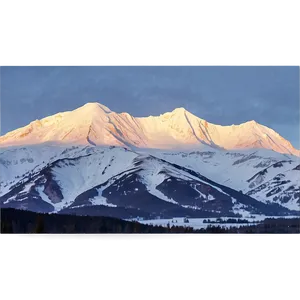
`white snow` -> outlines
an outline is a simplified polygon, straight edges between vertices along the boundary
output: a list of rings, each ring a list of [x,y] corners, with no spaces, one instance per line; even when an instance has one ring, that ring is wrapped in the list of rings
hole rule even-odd
[[[187,208],[198,210],[200,210],[202,209],[197,206],[187,205],[182,205],[182,207]]]
[[[189,222],[190,223],[185,223],[183,218],[174,218],[172,219],[163,219],[143,220],[136,220],[139,222],[143,224],[145,224],[157,226],[162,226],[167,227],[169,224],[170,228],[172,226],[176,226],[191,227],[195,229],[207,228],[210,225],[214,226],[227,227],[246,226],[250,224],[244,223],[240,224],[234,223],[228,223],[224,224],[218,223],[203,223],[204,220],[207,220],[216,221],[217,218],[188,218]],[[221,218],[225,220],[227,219],[225,218]]]
[[[168,197],[158,190],[156,187],[166,179],[169,175],[170,174],[167,175],[160,173],[163,169],[164,168],[164,164],[160,163],[158,160],[150,158],[144,159],[147,157],[141,156],[138,158],[143,159],[143,170],[139,173],[142,178],[142,182],[146,185],[148,192],[157,197],[165,201],[170,202],[174,204],[178,204],[176,201],[171,198]]]
[[[215,222],[218,218],[212,218],[209,217],[205,218],[188,218],[189,223],[185,223],[184,220],[186,218],[161,219],[144,220],[136,219],[132,219],[127,221],[138,221],[139,223],[157,226],[162,226],[166,227],[169,225],[170,227],[175,226],[191,227],[195,229],[207,228],[209,225],[214,226],[219,226],[224,228],[245,226],[254,225],[257,223],[222,223],[203,223],[204,220],[208,220]],[[257,222],[262,221],[267,218],[283,218],[280,216],[268,216],[256,215],[252,215],[251,214],[252,218],[248,217],[244,217],[240,219],[246,219],[250,222]],[[226,217],[222,217],[221,220],[235,219],[239,219],[239,218]],[[294,218],[299,216],[285,216],[285,218]]]
[[[208,184],[203,180],[199,179],[198,177],[194,176],[189,173],[182,170],[179,170],[171,165],[158,160],[153,158],[142,155],[141,158],[143,158],[143,170],[138,173],[142,176],[142,181],[146,186],[148,191],[152,194],[163,200],[170,202],[174,204],[178,204],[174,199],[169,198],[157,189],[157,186],[165,180],[169,180],[170,175],[175,177],[175,178],[184,180],[189,181],[195,181],[201,183]],[[208,198],[205,200],[209,201],[214,199],[213,195],[208,195],[208,197],[199,191],[195,187],[195,190],[204,198]],[[212,184],[210,184],[213,188],[224,194],[229,195],[218,187]]]
[[[210,200],[215,200],[215,199],[212,195],[208,195],[208,199],[206,200],[212,201]]]
[[[151,150],[140,150],[135,152],[118,147],[113,148],[100,146],[64,146],[36,145],[33,146],[6,148],[0,152],[0,157],[5,164],[0,164],[0,168],[9,170],[1,174],[0,185],[0,196],[6,194],[11,186],[20,181],[23,182],[28,174],[37,172],[50,163],[60,160],[52,166],[54,178],[61,188],[64,198],[62,202],[54,205],[57,210],[71,204],[78,195],[104,182],[120,173],[133,168],[140,168],[139,174],[149,193],[165,201],[178,204],[174,199],[168,197],[158,190],[157,186],[165,180],[170,182],[170,176],[187,181],[194,181],[207,184],[205,181],[173,166],[156,159],[158,157],[176,164],[190,168],[215,181],[238,190],[249,191],[248,185],[252,182],[247,182],[253,175],[266,168],[266,165],[270,165],[283,159],[283,154],[277,154],[270,157],[264,157],[256,152],[257,158],[247,159],[251,153],[235,152],[216,151],[211,153],[203,152],[178,152]],[[278,172],[284,171],[291,184],[284,185],[284,190],[292,185],[299,188],[299,171],[286,170],[297,166],[298,160],[284,163],[282,168],[269,167],[268,172],[259,183],[268,182],[269,177]],[[271,189],[265,189],[260,193],[254,194],[254,198],[263,202],[272,201],[273,197],[267,199],[265,195]],[[300,209],[296,199],[292,198],[285,206],[291,209]],[[215,199],[211,194],[206,195],[195,189],[206,202]],[[46,201],[50,201],[44,193],[40,192],[41,197]],[[214,188],[223,193],[222,189],[212,184]],[[238,160],[246,160],[237,164],[233,164]],[[135,163],[142,163],[142,165],[135,167]],[[124,172],[130,177],[131,171]],[[236,212],[243,208],[235,207]],[[100,198],[94,202],[100,201],[104,200]],[[13,197],[6,201],[12,201]],[[256,166],[261,163],[261,167]],[[135,192],[139,191],[135,187]]]
[[[16,197],[17,196],[13,196],[7,199],[7,200],[2,203],[5,204],[6,204],[14,200],[17,200],[15,199]]]
[[[103,188],[99,188],[101,189],[97,189],[98,194],[99,195],[91,199],[91,203],[94,205],[102,205],[112,207],[116,207],[118,206],[111,203],[108,203],[106,198],[102,196],[102,191],[105,189]]]
[[[83,192],[103,183],[112,177],[132,166],[132,161],[136,156],[134,152],[125,151],[121,148],[107,149],[100,148],[91,156],[80,157],[76,162],[71,161],[70,163],[67,161],[61,163],[61,167],[58,166],[54,168],[55,179],[59,181],[63,191],[63,194],[69,199],[74,199]],[[66,163],[67,167],[64,167]]]
[[[291,169],[285,171],[281,173],[274,172],[270,172],[272,175],[277,174],[269,180],[264,180],[261,184],[256,186],[253,190],[249,191],[249,195],[254,198],[265,203],[274,202],[282,205],[289,209],[299,211],[300,207],[299,199],[296,195],[300,193],[300,171]],[[290,199],[287,202],[283,201],[286,196]],[[275,179],[279,177],[279,181]],[[269,194],[272,193],[272,195]]]
[[[279,161],[291,159],[293,162],[291,166],[296,166],[300,161],[296,158],[291,156],[287,158],[286,156],[278,153],[267,151],[252,151],[252,153],[248,153],[243,151],[224,151],[216,150],[210,151],[210,156],[208,156],[207,151],[159,151],[157,150],[152,152],[154,155],[172,163],[191,169],[216,182],[237,190],[242,190],[245,192],[249,190],[249,183],[246,181],[263,169]]]
[[[47,203],[51,204],[54,208],[54,212],[57,212],[63,208],[64,208],[64,202],[61,202],[54,204],[43,191],[43,188],[39,187],[38,186],[37,191],[38,193],[44,202],[45,201]]]

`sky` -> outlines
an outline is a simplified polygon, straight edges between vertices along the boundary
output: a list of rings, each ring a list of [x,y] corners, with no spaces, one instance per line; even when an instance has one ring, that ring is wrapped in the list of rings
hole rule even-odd
[[[199,117],[215,124],[226,125],[238,124],[252,120],[275,130],[299,149],[299,67],[293,67],[165,67],[149,66],[141,67],[56,67],[1,67],[1,135],[18,128],[26,125],[32,121],[60,112],[73,110],[89,102],[98,102],[105,105],[115,112],[127,112],[132,115],[138,117],[161,114],[182,107]]]

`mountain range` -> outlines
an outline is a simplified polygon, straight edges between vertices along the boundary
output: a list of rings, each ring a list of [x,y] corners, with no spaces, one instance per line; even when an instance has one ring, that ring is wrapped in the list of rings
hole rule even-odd
[[[31,123],[0,137],[0,202],[2,207],[11,207],[46,212],[114,216],[122,218],[130,218],[141,216],[147,218],[185,216],[205,217],[210,216],[244,216],[253,214],[276,215],[296,214],[299,210],[300,198],[300,151],[273,130],[254,121],[250,121],[239,125],[223,126],[210,123],[192,114],[183,108],[179,108],[159,116],[136,118],[126,113],[116,113],[100,103],[88,103],[74,111],[59,113]]]

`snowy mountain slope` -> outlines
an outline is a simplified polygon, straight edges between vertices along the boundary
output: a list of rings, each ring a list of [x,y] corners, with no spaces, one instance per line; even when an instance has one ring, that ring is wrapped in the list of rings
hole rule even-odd
[[[241,190],[246,193],[251,187],[247,181],[259,172],[270,166],[283,161],[289,161],[291,166],[297,166],[300,162],[299,158],[292,155],[288,155],[277,153],[273,151],[261,149],[259,150],[225,151],[215,149],[210,151],[194,151],[190,152],[186,151],[153,151],[149,153],[168,161],[193,170],[202,174],[208,178],[237,190]],[[267,180],[271,178],[269,175],[264,178]]]
[[[109,147],[102,148],[90,147],[86,148],[72,148],[79,150],[74,154],[70,155],[70,152],[65,150],[60,154],[56,148],[54,149],[59,153],[55,160],[45,165],[42,165],[39,169],[34,168],[26,172],[10,185],[9,188],[1,189],[2,202],[5,204],[15,201],[23,201],[28,192],[34,191],[34,195],[53,206],[55,211],[59,210],[63,207],[71,204],[77,195],[94,186],[129,167],[132,161],[138,155],[123,148]],[[68,158],[63,156],[67,154]]]
[[[239,125],[223,126],[212,124],[191,114],[183,108],[178,108],[173,111],[154,117],[135,118],[126,113],[115,113],[105,106],[98,103],[89,103],[73,111],[60,113],[41,120],[37,120],[24,127],[8,133],[0,138],[0,146],[24,145],[37,144],[48,142],[63,144],[125,146],[133,149],[138,148],[167,149],[200,149],[208,151],[212,149],[271,149],[277,152],[300,156],[300,151],[296,149],[286,140],[273,130],[253,121],[247,122]]]
[[[201,182],[202,181],[221,192],[231,196],[232,202],[234,205],[232,210],[241,214],[243,210],[246,214],[249,209],[249,205],[253,207],[259,208],[264,214],[268,214],[272,211],[276,212],[280,205],[277,205],[277,203],[272,203],[271,200],[268,204],[269,208],[261,206],[262,203],[258,203],[254,198],[247,198],[240,190],[239,192],[227,186],[217,183],[194,171],[175,164],[171,164],[177,169],[186,171],[192,175],[199,178]],[[207,199],[208,201],[212,200],[210,195],[207,195]],[[299,209],[296,209],[293,211],[298,213]],[[211,191],[211,189],[209,186],[208,190]],[[203,190],[206,192],[206,189]]]
[[[293,171],[294,170],[292,169],[297,167],[298,161],[287,160],[283,160],[275,163],[268,167],[257,173],[249,179],[247,181],[248,185],[248,189],[253,189],[271,179],[276,176],[280,173]],[[293,174],[295,178],[294,177],[295,180],[299,179],[299,174],[293,172],[290,174]]]
[[[265,205],[262,203],[229,188],[218,184],[192,171],[156,158],[152,156],[138,156],[134,161],[134,166],[133,168],[114,177],[105,183],[95,187],[78,196],[70,207],[64,210],[64,212],[72,213],[74,208],[77,213],[83,213],[87,207],[91,205],[97,197],[105,198],[106,204],[113,206],[122,207],[126,206],[140,211],[153,214],[161,217],[170,216],[191,215],[195,216],[219,214],[220,215],[232,215],[235,213],[242,213],[247,215],[257,212],[261,214],[278,213],[285,214],[288,210],[284,211],[279,205]]]
[[[289,214],[288,210],[279,205],[264,204],[248,196],[214,182],[193,171],[157,158],[153,156],[141,154],[121,148],[108,148],[92,147],[93,151],[81,156],[58,159],[36,172],[28,175],[12,186],[9,192],[0,197],[1,207],[12,207],[46,212],[85,213],[93,206],[100,215],[104,210],[114,216],[114,209],[123,209],[124,218],[130,209],[132,216],[144,215],[153,216],[162,216],[167,217],[187,215],[195,217],[221,215],[230,216],[241,213],[272,214]]]
[[[97,153],[99,151],[109,151],[111,147],[107,147],[100,150],[98,148],[89,146],[70,146],[68,147],[60,145],[55,145],[44,144],[40,145],[35,145],[23,147],[10,147],[0,148],[0,196],[9,191],[10,187],[19,181],[23,177],[25,177],[31,173],[35,173],[41,170],[46,166],[59,159],[77,157],[92,153]]]
[[[290,155],[283,155],[272,151],[264,150],[254,151],[250,150],[237,152],[231,151],[220,151],[216,149],[213,151],[195,151],[189,152],[171,151],[143,150],[141,149],[137,151],[146,155],[150,153],[157,157],[162,158],[168,161],[188,168],[196,171],[209,178],[238,190],[242,190],[246,193],[251,188],[247,182],[254,175],[265,168],[275,163],[285,160],[292,161],[292,165],[296,165],[300,162],[298,158]],[[0,196],[9,190],[10,186],[17,182],[19,178],[31,172],[40,170],[48,164],[58,159],[81,156],[99,151],[104,147],[83,146],[75,145],[77,146],[58,145],[52,146],[44,144],[24,147],[12,147],[0,148]],[[109,150],[111,148],[105,147]]]
[[[280,162],[270,167],[265,169],[257,174],[249,180],[250,186],[254,188],[247,192],[247,194],[256,199],[265,203],[277,203],[290,209],[299,211],[300,207],[300,169],[299,165],[293,168],[292,167],[290,162],[284,161],[286,162]],[[274,176],[276,168],[284,167],[282,165],[286,165],[281,171]],[[264,180],[266,176],[269,180]],[[271,174],[268,176],[266,175]]]
[[[53,160],[58,154],[62,152],[66,148],[57,147],[45,146],[19,147],[14,147],[0,148],[0,196],[5,193],[9,191],[10,186],[20,180],[20,178],[31,172],[40,170]]]

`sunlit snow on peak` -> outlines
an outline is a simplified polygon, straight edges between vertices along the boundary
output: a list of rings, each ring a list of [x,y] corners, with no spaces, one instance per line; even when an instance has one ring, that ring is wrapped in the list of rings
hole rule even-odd
[[[210,123],[192,114],[182,107],[177,108],[172,111],[157,116],[143,117],[136,118],[125,112],[119,113],[114,112],[104,105],[92,101],[72,111],[63,112],[32,122],[28,125],[8,133],[0,138],[0,146],[4,146],[36,144],[47,142],[66,144],[120,146],[129,148],[176,149],[203,149],[203,147],[210,147],[214,149],[255,149],[259,148],[268,149],[282,153],[291,154],[299,156],[299,150],[294,149],[290,143],[273,130],[252,120],[239,125],[223,126]]]

